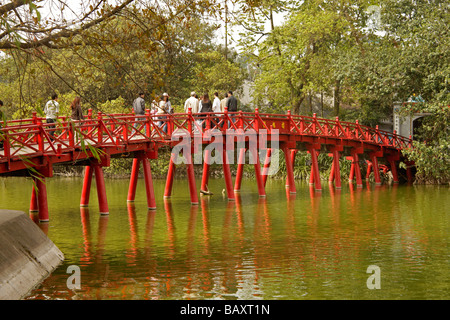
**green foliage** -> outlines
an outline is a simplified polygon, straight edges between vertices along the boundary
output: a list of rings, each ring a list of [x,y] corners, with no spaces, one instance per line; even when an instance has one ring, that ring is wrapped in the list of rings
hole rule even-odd
[[[104,113],[109,114],[113,114],[117,113],[121,114],[126,113],[130,113],[132,109],[132,107],[131,106],[126,104],[125,99],[120,96],[117,99],[109,100],[103,103],[99,102],[97,105],[97,110]]]
[[[190,87],[200,94],[209,93],[211,99],[214,92],[218,91],[221,95],[230,90],[234,92],[241,86],[246,76],[245,74],[245,70],[241,68],[239,64],[224,57],[223,53],[216,51],[200,52],[196,58],[197,61],[192,70],[192,75],[189,79]]]
[[[338,1],[306,0],[292,6],[283,7],[287,14],[285,23],[261,34],[261,15],[246,17],[254,22],[244,35],[255,34],[242,40],[241,46],[255,68],[254,100],[265,112],[290,109],[295,113],[310,113],[309,97],[316,98],[322,93],[325,97],[325,114],[340,116],[344,120],[359,120],[362,124],[374,126],[384,119],[392,116],[392,109],[394,101],[405,101],[414,93],[419,94],[427,101],[444,101],[443,96],[449,89],[450,65],[448,27],[450,20],[448,13],[448,1],[408,1],[385,0],[377,3],[380,14],[377,27],[371,25],[372,12],[369,8],[374,1]],[[273,2],[261,2],[258,7],[268,9],[277,7]]]
[[[412,142],[414,148],[403,150],[404,155],[410,160],[414,161],[417,169],[416,178],[417,183],[423,183],[446,184],[450,183],[450,109],[448,105],[431,104],[422,106],[421,111],[432,114],[423,118],[422,126],[418,134],[420,140]],[[409,111],[416,111],[417,105],[409,105],[402,109],[405,114]]]

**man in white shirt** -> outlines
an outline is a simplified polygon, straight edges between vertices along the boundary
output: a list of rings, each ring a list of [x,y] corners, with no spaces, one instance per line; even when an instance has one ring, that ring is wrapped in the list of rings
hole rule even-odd
[[[191,108],[193,114],[194,113],[198,113],[199,101],[196,97],[195,99],[195,93],[194,90],[191,94],[190,98],[187,99],[185,103],[184,108],[185,113],[188,113],[189,108]]]
[[[57,102],[58,98],[58,96],[55,92],[51,97],[51,101],[50,99],[46,104],[44,108],[44,112],[46,116],[46,122],[49,123],[55,123],[57,119],[59,111],[59,103]],[[51,136],[51,140],[53,140],[55,130],[50,130],[49,133]],[[48,126],[48,128],[53,128],[57,127],[54,125],[50,125],[52,126]]]
[[[221,99],[220,101],[218,92],[215,92],[214,94],[214,98],[213,102],[212,107],[213,112],[215,112],[217,117],[220,117],[221,115],[220,113],[222,112],[221,107]],[[218,124],[220,122],[220,118],[216,118],[215,120]]]
[[[218,92],[215,92],[214,95],[213,105],[212,106],[213,112],[216,112],[216,115],[219,116],[221,111],[221,107],[220,105],[221,101],[220,101]]]

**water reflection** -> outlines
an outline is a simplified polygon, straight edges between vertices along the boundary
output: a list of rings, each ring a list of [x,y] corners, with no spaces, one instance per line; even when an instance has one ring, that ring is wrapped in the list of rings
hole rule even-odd
[[[83,251],[82,255],[80,259],[80,264],[83,265],[87,265],[92,263],[92,249],[91,244],[92,240],[91,235],[91,226],[90,222],[89,209],[86,207],[80,207],[80,213],[82,229],[83,241]]]
[[[233,203],[219,197],[201,196],[199,206],[190,206],[171,200],[161,200],[156,211],[149,211],[138,205],[130,203],[108,216],[90,215],[88,208],[81,208],[79,218],[81,228],[75,223],[69,224],[62,219],[58,224],[79,234],[79,238],[62,248],[68,261],[31,294],[30,298],[95,299],[189,299],[212,298],[227,299],[378,298],[365,287],[367,265],[378,264],[388,278],[407,290],[411,296],[417,296],[416,292],[430,292],[430,283],[437,287],[435,295],[442,295],[442,286],[436,277],[425,275],[436,270],[441,277],[449,274],[444,267],[449,241],[448,234],[441,229],[448,224],[448,217],[438,208],[439,201],[432,202],[410,187],[369,185],[357,189],[352,183],[338,190],[331,184],[320,193],[307,185],[298,187],[298,194],[291,194],[273,183],[266,199],[253,194],[237,193]],[[80,264],[82,271],[82,291],[72,292],[65,287],[66,276],[65,271],[70,264]],[[396,298],[400,290],[386,284],[383,298]],[[55,243],[65,243],[63,233],[51,232]],[[449,202],[442,194],[428,193],[427,197]],[[425,207],[432,208],[433,217],[426,212]],[[398,269],[410,272],[405,278]]]

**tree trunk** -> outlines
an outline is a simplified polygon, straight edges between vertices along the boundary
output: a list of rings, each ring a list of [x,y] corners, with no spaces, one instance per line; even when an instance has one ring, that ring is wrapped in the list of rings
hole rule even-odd
[[[324,111],[323,96],[323,92],[321,92],[321,101],[320,99],[321,103],[321,116],[323,119],[324,115]]]
[[[333,92],[333,104],[335,116],[339,116],[340,102],[340,80],[336,80]]]

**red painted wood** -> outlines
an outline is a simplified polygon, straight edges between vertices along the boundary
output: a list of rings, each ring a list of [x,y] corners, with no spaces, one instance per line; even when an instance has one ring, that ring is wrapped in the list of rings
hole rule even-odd
[[[129,187],[127,199],[130,202],[135,201],[136,190],[137,186],[139,172],[140,162],[141,160],[137,158],[134,158],[133,161],[131,174]]]
[[[91,186],[93,173],[93,170],[91,166],[86,166],[85,169],[82,192],[80,203],[81,208],[89,205],[90,195]]]

